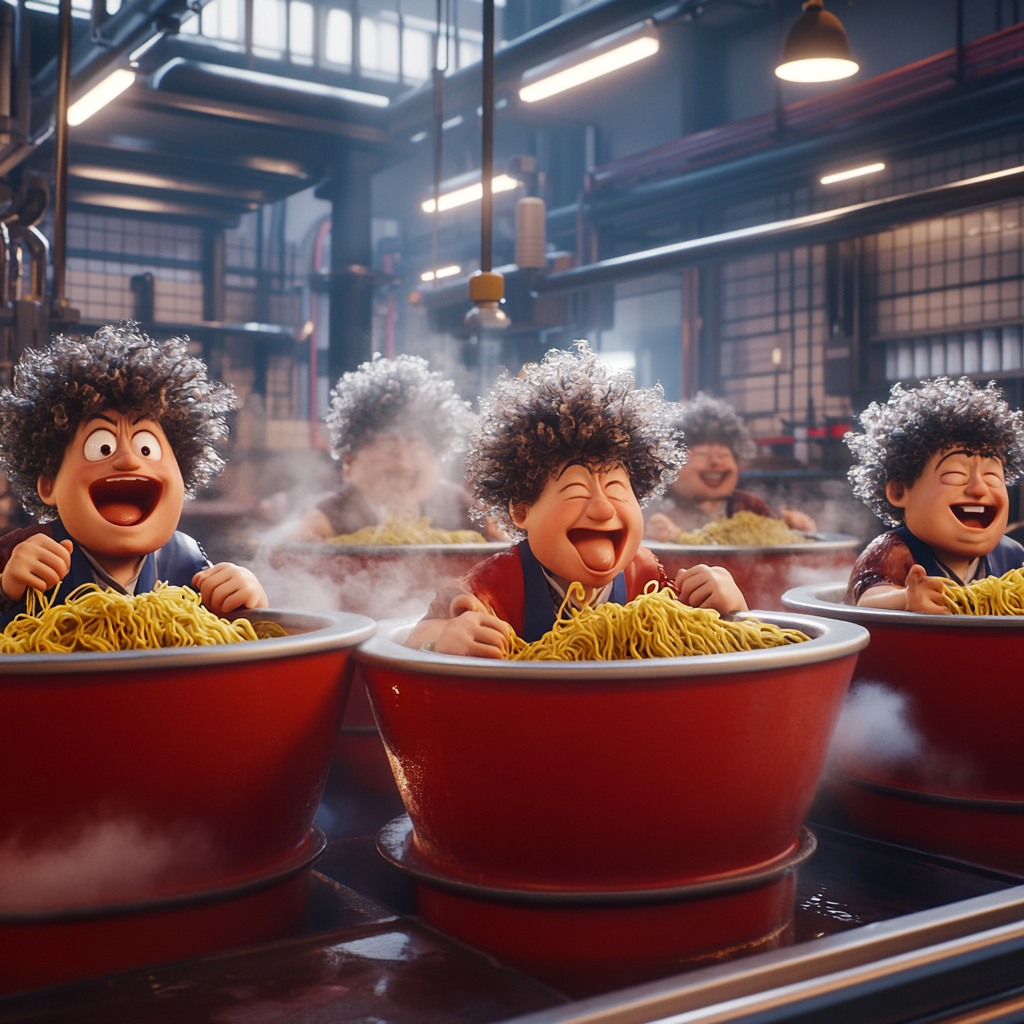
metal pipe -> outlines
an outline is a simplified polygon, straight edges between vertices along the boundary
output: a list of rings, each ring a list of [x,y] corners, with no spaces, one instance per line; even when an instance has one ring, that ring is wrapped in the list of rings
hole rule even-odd
[[[71,76],[71,0],[60,0],[58,43],[58,86],[55,116],[56,150],[55,163],[56,167],[54,200],[52,306],[53,315],[58,316],[66,305],[67,199],[68,191],[68,160],[69,130],[67,115],[70,102]],[[46,289],[36,297],[42,299]]]
[[[858,236],[916,220],[1020,197],[1024,192],[1024,165],[912,192],[794,218],[737,229],[605,260],[554,274],[538,280],[533,287],[537,294],[562,293],[705,263],[801,245],[821,244],[827,241]]]
[[[481,218],[481,272],[488,273],[492,268],[492,250],[493,194],[492,190],[493,168],[494,102],[494,0],[484,0],[483,7],[482,103]]]
[[[958,83],[962,83],[964,76],[964,0],[956,0],[955,13],[955,77]]]
[[[829,131],[803,141],[790,141],[784,148],[774,147],[627,188],[594,194],[588,208],[593,216],[604,218],[636,213],[640,208],[670,202],[677,216],[684,198],[687,206],[701,207],[724,194],[735,198],[737,187],[755,180],[759,192],[784,186],[796,176],[806,183],[808,163],[826,158],[835,162],[856,157],[859,148],[883,146],[891,158],[916,155],[925,141],[931,146],[962,145],[966,140],[990,136],[993,132],[1013,130],[1022,123],[1021,102],[1023,96],[1020,79],[998,82],[988,89],[953,95],[932,110],[925,121],[919,111],[894,115],[844,129],[842,143]],[[547,211],[548,235],[567,234],[575,228],[577,209],[576,204]]]
[[[502,48],[495,58],[496,77],[503,82],[517,77],[524,71],[571,49],[578,47],[667,8],[663,0],[597,0],[585,8],[565,14],[517,38]],[[429,121],[431,84],[427,83],[397,100],[390,108],[396,132]],[[476,76],[481,73],[476,62],[447,77],[447,90],[450,110],[472,101],[472,95],[476,90]],[[683,0],[670,12],[673,18],[712,0]]]
[[[50,247],[46,238],[36,226],[31,226],[24,231],[22,240],[31,254],[31,279],[32,298],[41,302],[45,297],[46,289],[46,271]]]

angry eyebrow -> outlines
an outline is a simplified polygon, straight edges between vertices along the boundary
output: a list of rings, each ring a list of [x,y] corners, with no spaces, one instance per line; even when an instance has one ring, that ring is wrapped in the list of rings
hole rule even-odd
[[[87,422],[91,422],[95,420],[102,420],[116,427],[118,424],[116,420],[103,413],[97,413],[91,416]]]

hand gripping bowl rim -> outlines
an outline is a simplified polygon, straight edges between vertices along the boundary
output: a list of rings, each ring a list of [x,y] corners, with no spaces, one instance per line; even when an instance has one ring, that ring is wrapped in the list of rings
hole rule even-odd
[[[657,556],[664,555],[678,556],[683,553],[705,555],[710,558],[714,557],[742,555],[753,556],[772,554],[819,554],[838,551],[859,549],[863,544],[856,536],[837,533],[813,532],[804,535],[812,539],[812,543],[794,543],[774,545],[693,545],[644,539],[641,543]]]
[[[793,588],[782,595],[782,601],[787,609],[803,614],[822,617],[835,621],[845,621],[865,626],[912,626],[917,628],[954,629],[971,629],[984,628],[1024,632],[1024,616],[1004,615],[934,615],[886,609],[866,608],[843,604],[840,597],[845,594],[847,583],[813,584]],[[840,600],[827,599],[824,594],[838,595]]]
[[[772,648],[719,654],[635,660],[563,662],[541,661],[523,662],[448,655],[403,646],[392,638],[398,632],[412,627],[419,619],[413,618],[382,620],[376,634],[363,642],[356,650],[356,659],[363,664],[426,674],[477,679],[486,678],[490,681],[558,678],[559,682],[575,678],[582,683],[594,680],[636,679],[641,672],[644,679],[715,676],[793,668],[855,655],[869,643],[870,635],[862,626],[839,619],[825,619],[785,612],[762,611],[738,614],[736,619],[755,618],[787,628],[796,628],[813,637],[809,641]]]
[[[6,676],[77,674],[182,668],[273,660],[356,646],[374,634],[378,624],[368,616],[332,611],[313,612],[296,609],[260,608],[226,617],[233,618],[245,617],[252,621],[274,621],[286,628],[314,627],[311,631],[285,637],[227,644],[105,652],[0,654],[0,680]]]

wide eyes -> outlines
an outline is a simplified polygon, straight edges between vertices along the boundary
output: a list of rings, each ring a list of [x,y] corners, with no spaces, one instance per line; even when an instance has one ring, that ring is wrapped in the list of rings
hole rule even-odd
[[[135,434],[132,438],[132,446],[135,452],[142,457],[151,461],[159,461],[163,455],[159,440],[151,432],[144,430]]]
[[[91,462],[98,461],[110,457],[117,449],[117,439],[114,433],[107,429],[101,428],[92,432],[86,439],[84,445],[84,457]]]

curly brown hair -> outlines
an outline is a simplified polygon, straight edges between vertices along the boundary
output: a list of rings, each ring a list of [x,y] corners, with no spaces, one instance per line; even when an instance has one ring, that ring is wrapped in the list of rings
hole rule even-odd
[[[895,480],[912,487],[934,453],[955,445],[982,456],[1002,458],[1008,485],[1024,474],[1024,413],[1010,408],[993,380],[984,389],[965,376],[958,381],[942,377],[922,382],[920,389],[906,390],[897,382],[887,404],[873,403],[859,416],[862,433],[846,433],[844,440],[858,461],[848,472],[854,495],[864,501],[877,516],[894,528],[903,522],[904,510],[889,503],[886,493],[887,482]]]
[[[181,470],[187,497],[191,498],[225,463],[213,445],[228,434],[224,414],[236,407],[233,388],[208,379],[205,363],[189,354],[187,338],[176,338],[160,343],[143,334],[135,323],[126,321],[100,328],[93,337],[80,338],[56,336],[45,349],[26,349],[14,370],[14,387],[0,391],[0,464],[27,511],[44,522],[55,517],[56,511],[42,502],[36,490],[39,476],[54,478],[60,468],[66,448],[83,420],[104,409],[139,412],[160,423]]]
[[[632,374],[610,371],[582,340],[569,351],[551,349],[540,364],[527,364],[518,378],[502,373],[488,401],[482,402],[482,417],[471,441],[466,463],[477,506],[473,513],[480,519],[491,517],[515,539],[525,536],[511,521],[510,504],[536,502],[553,472],[566,463],[608,467],[621,464],[630,476],[634,492],[641,503],[664,490],[686,460],[682,432],[670,423],[674,410],[664,399],[662,388],[636,389]]]

